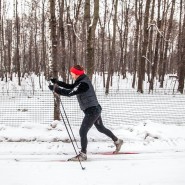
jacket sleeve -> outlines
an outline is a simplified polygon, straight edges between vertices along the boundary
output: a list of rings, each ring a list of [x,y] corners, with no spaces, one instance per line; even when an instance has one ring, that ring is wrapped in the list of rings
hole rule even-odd
[[[61,95],[66,96],[70,96],[68,97],[79,94],[86,92],[89,88],[89,85],[87,83],[83,82],[82,82],[80,83],[73,87],[75,88],[71,89],[64,89],[59,87],[55,87],[54,91],[58,94]]]
[[[57,81],[57,85],[66,89],[73,89],[75,86],[75,84],[68,84],[64,82],[60,81]]]

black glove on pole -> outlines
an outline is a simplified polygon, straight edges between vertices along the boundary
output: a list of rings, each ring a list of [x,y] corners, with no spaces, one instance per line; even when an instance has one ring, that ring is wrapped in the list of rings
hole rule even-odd
[[[52,92],[54,90],[54,86],[50,84],[48,87]]]
[[[59,81],[55,78],[51,78],[50,81],[54,84],[55,84]]]

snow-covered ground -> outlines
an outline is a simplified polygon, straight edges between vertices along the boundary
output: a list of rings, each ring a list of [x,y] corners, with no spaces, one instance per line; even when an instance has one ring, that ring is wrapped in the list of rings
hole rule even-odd
[[[106,155],[91,154],[97,152],[114,151],[114,146],[112,141],[105,136],[101,134],[93,127],[89,132],[88,156],[88,160],[81,163],[85,170],[82,170],[79,162],[63,162],[59,160],[66,160],[75,155],[75,153],[66,131],[62,122],[53,122],[52,124],[57,123],[57,127],[52,129],[50,125],[44,125],[26,124],[15,128],[2,125],[0,127],[0,167],[1,181],[3,185],[57,185],[61,184],[68,185],[115,185],[123,184],[130,185],[185,185],[185,179],[184,175],[185,165],[185,126],[167,125],[152,122],[148,120],[135,125],[126,125],[114,127],[109,127],[118,137],[124,139],[124,144],[121,150],[123,152],[135,152],[140,154]],[[79,127],[76,126],[72,128],[77,141],[79,147],[79,140],[78,131]]]
[[[128,78],[123,81],[116,77],[113,80],[115,85],[113,89],[128,89],[127,94],[123,94],[124,98],[122,100],[118,97],[113,96],[105,97],[106,101],[100,100],[103,110],[102,115],[105,125],[114,132],[117,137],[124,139],[124,144],[120,152],[133,152],[138,154],[107,155],[93,154],[99,152],[114,151],[114,145],[110,139],[100,133],[93,127],[89,132],[88,136],[89,140],[88,149],[88,160],[81,163],[85,170],[82,170],[79,162],[66,162],[67,159],[75,155],[75,153],[63,123],[55,121],[50,124],[57,124],[57,128],[53,128],[48,124],[43,124],[44,122],[40,115],[42,109],[48,120],[52,118],[47,112],[51,112],[53,101],[47,102],[49,104],[44,104],[45,100],[37,97],[31,98],[27,96],[13,97],[6,99],[3,95],[0,102],[0,184],[4,185],[111,185],[185,185],[185,179],[184,173],[185,169],[185,136],[184,105],[185,99],[184,95],[174,94],[168,89],[176,89],[177,83],[172,79],[166,78],[165,87],[162,91],[158,92],[157,84],[153,94],[137,94],[136,90],[131,89],[132,78]],[[1,95],[17,92],[25,94],[29,91],[39,90],[38,80],[35,75],[31,75],[22,80],[22,86],[17,86],[16,78],[9,82],[0,81],[0,89]],[[82,113],[78,120],[74,117],[70,117],[70,121],[79,148],[79,125],[82,118]],[[92,81],[96,90],[101,90],[102,84],[102,80],[97,77]],[[68,115],[72,113],[73,109],[66,102],[65,106]],[[48,82],[44,81],[44,77],[42,77],[43,90],[47,91]],[[16,127],[10,127],[12,120],[20,120]],[[35,107],[34,101],[40,105]],[[114,119],[109,121],[113,114]],[[144,85],[147,89],[148,82]],[[78,114],[80,111],[72,114]]]

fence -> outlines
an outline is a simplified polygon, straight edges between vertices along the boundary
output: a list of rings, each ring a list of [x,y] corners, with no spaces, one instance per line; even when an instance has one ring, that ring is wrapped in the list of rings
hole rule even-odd
[[[140,94],[133,90],[126,90],[112,91],[109,95],[105,95],[103,91],[97,91],[97,95],[100,103],[103,109],[102,113],[102,117],[106,125],[134,124],[137,124],[142,121],[149,120],[166,124],[185,124],[185,95],[176,94],[162,93],[159,91],[154,94]],[[53,120],[53,94],[48,90],[46,91],[35,91],[34,94],[30,91],[14,92],[4,93],[0,93],[0,124],[4,124],[10,126],[18,126],[29,123],[36,124],[50,124]],[[61,99],[65,108],[69,120],[72,125],[79,125],[83,117],[83,112],[79,108],[78,103],[75,96],[70,98],[61,96]]]

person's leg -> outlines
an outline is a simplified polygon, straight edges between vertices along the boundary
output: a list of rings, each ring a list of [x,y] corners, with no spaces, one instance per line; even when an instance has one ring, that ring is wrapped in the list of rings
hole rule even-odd
[[[70,159],[72,161],[76,161],[80,160],[82,161],[87,160],[87,156],[86,153],[88,140],[87,139],[87,134],[89,130],[97,119],[100,113],[97,109],[98,108],[92,107],[88,109],[89,110],[84,111],[85,115],[84,120],[83,118],[82,124],[79,131],[80,136],[81,140],[81,152],[76,156]]]
[[[94,124],[98,131],[106,135],[111,138],[114,142],[118,140],[118,138],[108,129],[104,126],[102,120],[101,115],[100,115]]]
[[[114,144],[116,147],[115,151],[112,153],[118,153],[120,150],[123,143],[123,140],[122,139],[118,139],[111,131],[104,126],[102,121],[101,114],[94,124],[99,132],[103,133],[109,137],[114,141]]]
[[[88,141],[87,138],[87,134],[89,130],[96,121],[98,118],[100,114],[100,112],[95,109],[97,108],[91,107],[93,108],[89,108],[85,113],[85,116],[82,122],[82,125],[81,125],[79,133],[80,133],[81,143],[81,152],[86,153]]]

